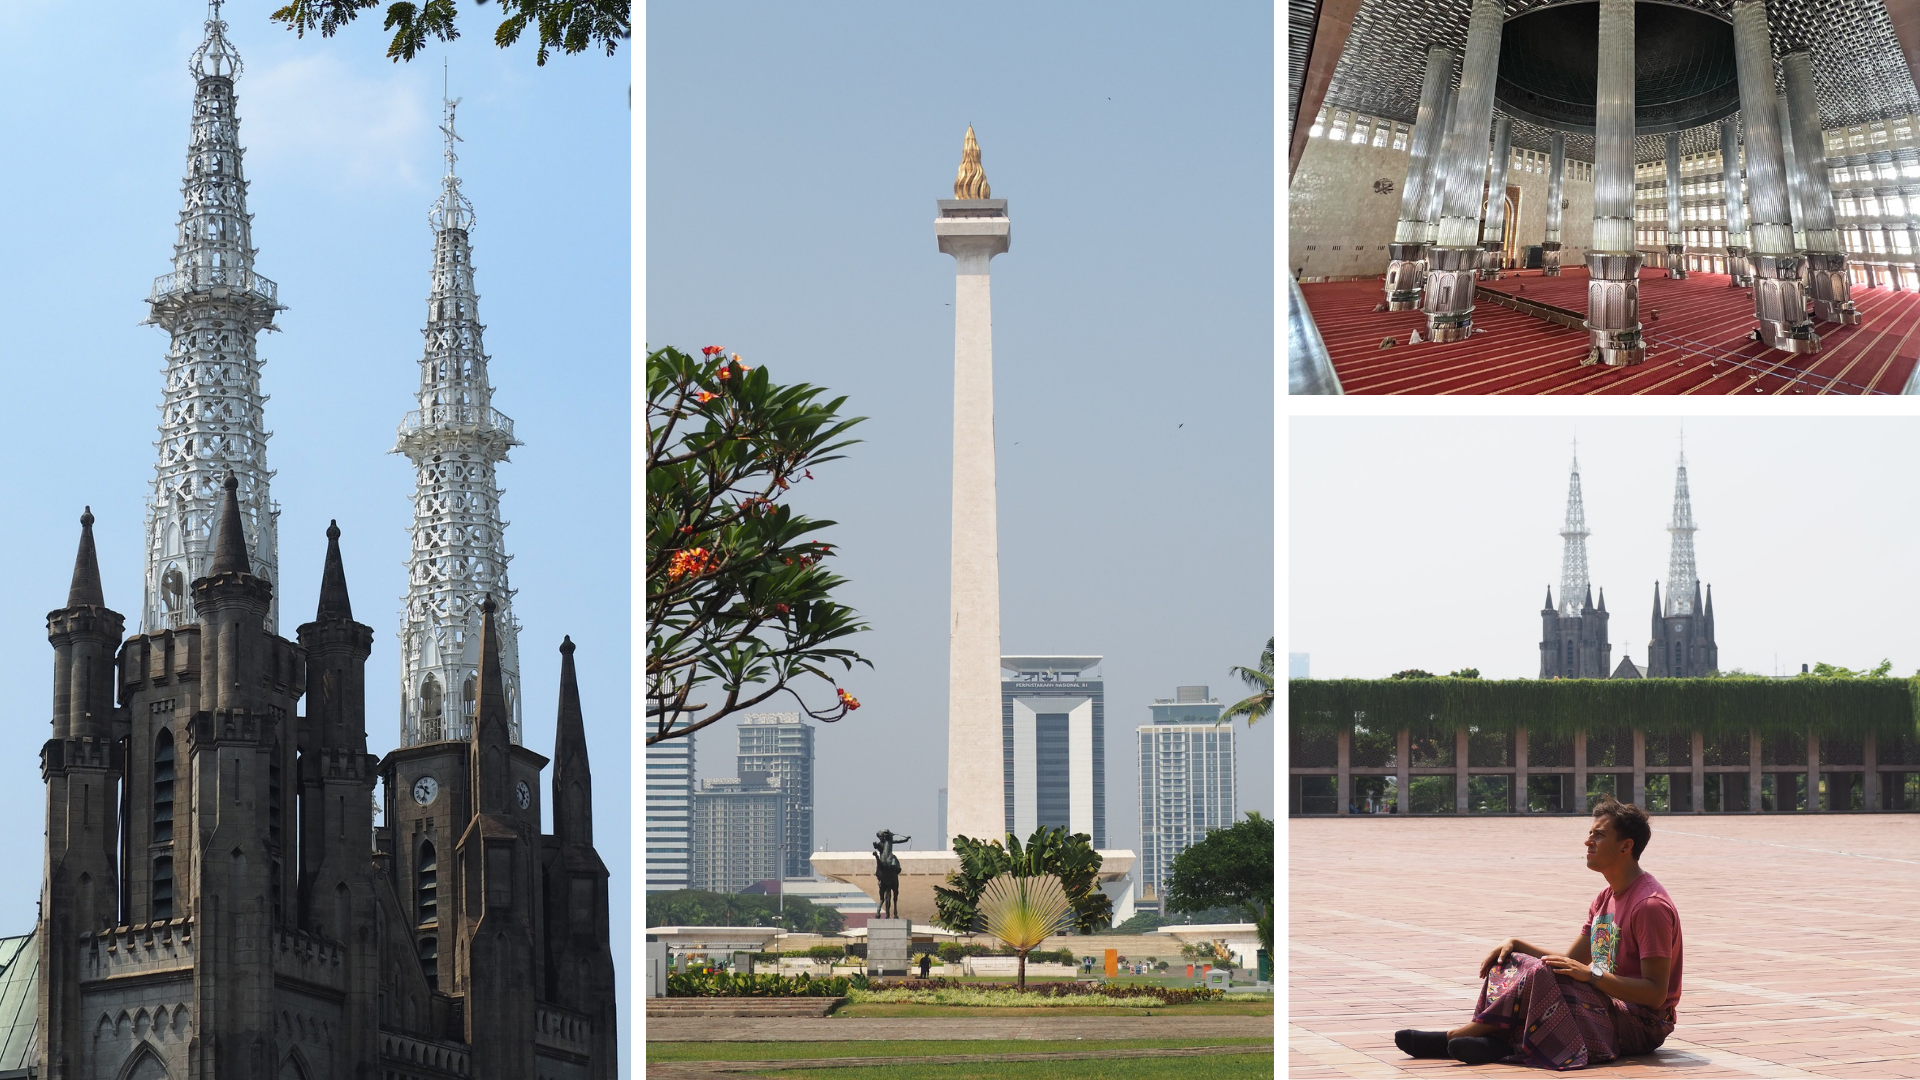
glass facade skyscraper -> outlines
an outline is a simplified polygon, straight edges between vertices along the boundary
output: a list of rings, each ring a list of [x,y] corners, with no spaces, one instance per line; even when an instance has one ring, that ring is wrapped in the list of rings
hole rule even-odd
[[[747,714],[738,728],[737,770],[742,778],[753,772],[763,772],[775,777],[786,796],[784,862],[782,873],[785,878],[808,878],[813,875],[809,858],[813,845],[814,730],[795,712]]]
[[[1096,850],[1106,847],[1104,711],[1103,683],[1097,675],[1087,677],[1102,659],[1097,656],[1002,656],[1002,736],[1005,830],[1025,841],[1036,828],[1062,826],[1070,833],[1088,833]]]
[[[646,852],[646,892],[683,890],[690,887],[692,843],[691,818],[695,747],[691,733],[645,748],[645,807],[644,840]]]
[[[1217,723],[1223,707],[1204,686],[1181,686],[1173,699],[1160,699],[1150,704],[1151,724],[1137,727],[1142,841],[1139,869],[1142,900],[1159,901],[1173,858],[1212,829],[1231,826],[1237,818],[1237,766],[1232,725]]]

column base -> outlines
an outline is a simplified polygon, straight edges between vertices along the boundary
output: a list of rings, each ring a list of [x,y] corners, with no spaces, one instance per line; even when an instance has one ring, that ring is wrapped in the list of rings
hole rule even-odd
[[[1685,266],[1685,246],[1669,244],[1666,248],[1667,256],[1667,275],[1670,279],[1683,280],[1688,277],[1688,272]]]
[[[1388,311],[1408,311],[1419,306],[1426,265],[1424,257],[1425,245],[1421,243],[1394,243],[1389,245],[1390,260],[1385,279],[1386,305]]]
[[[1440,343],[1464,340],[1471,335],[1477,266],[1481,252],[1477,247],[1464,248],[1429,248],[1427,270],[1422,307],[1427,317],[1429,340]]]
[[[1586,260],[1590,274],[1588,297],[1589,315],[1585,325],[1590,337],[1590,349],[1587,362],[1613,367],[1638,365],[1646,360],[1646,350],[1637,313],[1637,288],[1641,257],[1637,254],[1588,252]]]
[[[1844,253],[1826,252],[1808,252],[1806,256],[1809,273],[1809,292],[1814,316],[1818,321],[1846,325],[1857,325],[1862,318],[1850,299],[1850,283],[1847,270],[1847,257]]]
[[[1503,246],[1497,243],[1482,243],[1478,274],[1479,280],[1500,280],[1502,269],[1501,263]]]
[[[1754,278],[1755,318],[1760,321],[1763,339],[1771,348],[1795,354],[1810,354],[1819,352],[1819,339],[1807,314],[1806,288],[1800,277],[1805,261],[1800,255],[1755,253],[1749,256]]]
[[[1752,277],[1747,261],[1748,248],[1730,245],[1725,250],[1730,281],[1729,288],[1752,288]]]

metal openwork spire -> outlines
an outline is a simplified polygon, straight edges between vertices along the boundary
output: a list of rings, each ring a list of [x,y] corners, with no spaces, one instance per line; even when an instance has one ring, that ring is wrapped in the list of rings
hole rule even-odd
[[[1577,616],[1581,614],[1589,586],[1586,540],[1590,533],[1585,524],[1576,439],[1574,450],[1565,523],[1561,532],[1564,541],[1563,562],[1559,608],[1562,615]]]
[[[147,321],[170,333],[155,479],[147,510],[148,551],[142,622],[148,632],[195,624],[190,583],[209,571],[228,472],[237,479],[239,506],[255,575],[277,583],[277,506],[270,497],[260,372],[255,340],[280,310],[275,282],[255,274],[233,82],[243,69],[238,55],[226,38],[220,0],[211,0],[204,38],[189,63],[196,81],[191,138],[172,272],[154,280]],[[266,630],[277,631],[277,594],[267,613]]]
[[[447,173],[429,218],[436,240],[417,408],[403,419],[396,450],[411,459],[417,470],[409,577],[401,635],[403,696],[402,745],[471,738],[479,694],[481,604],[492,596],[510,736],[515,745],[522,741],[516,623],[512,615],[496,469],[515,445],[512,420],[493,408],[471,262],[470,231],[475,218],[455,173],[455,99],[444,99],[444,132]]]
[[[1672,537],[1666,606],[1666,614],[1670,616],[1694,614],[1694,595],[1697,587],[1693,535],[1696,530],[1691,510],[1687,471],[1684,453],[1684,433],[1682,433],[1674,499],[1673,519],[1668,529]]]

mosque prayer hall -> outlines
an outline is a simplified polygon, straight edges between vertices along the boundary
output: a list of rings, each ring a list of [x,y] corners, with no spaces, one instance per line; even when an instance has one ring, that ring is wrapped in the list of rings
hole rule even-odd
[[[1916,139],[1920,2],[1892,0],[1290,0],[1289,382],[1292,393],[1407,394],[1920,394],[1920,139]]]

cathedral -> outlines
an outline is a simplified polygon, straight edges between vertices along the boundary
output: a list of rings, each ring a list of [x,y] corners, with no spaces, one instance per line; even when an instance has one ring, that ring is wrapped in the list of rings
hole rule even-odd
[[[593,846],[592,783],[571,639],[561,641],[558,722],[552,759],[520,745],[519,661],[494,471],[514,443],[510,421],[491,407],[469,254],[473,215],[454,174],[452,103],[446,108],[447,178],[430,218],[436,239],[418,412],[408,414],[399,438],[417,473],[408,601],[400,636],[403,679],[400,747],[381,760],[368,753],[365,671],[375,632],[353,618],[338,523],[328,528],[315,615],[288,639],[278,633],[278,545],[255,339],[281,309],[274,282],[255,273],[233,85],[242,71],[215,3],[191,66],[196,79],[191,145],[173,269],[154,282],[150,320],[170,336],[156,475],[146,514],[147,561],[140,627],[133,635],[103,595],[90,508],[83,514],[69,597],[47,620],[54,656],[53,730],[41,753],[47,805],[43,893],[34,936],[37,1013],[23,1064],[59,1080],[518,1080],[600,1080],[617,1076],[617,1029],[607,870]],[[541,832],[548,799],[554,831]]]
[[[1289,5],[1288,271],[1290,392],[1382,394],[1920,394],[1920,365],[1902,341],[1920,322],[1920,56],[1902,6],[1797,0],[1297,0]]]
[[[1563,536],[1563,565],[1560,601],[1556,606],[1550,586],[1541,612],[1540,679],[1609,678],[1680,678],[1713,675],[1718,669],[1710,585],[1703,590],[1695,569],[1693,535],[1697,530],[1693,521],[1684,450],[1677,464],[1666,600],[1663,605],[1659,583],[1655,583],[1651,637],[1645,669],[1638,668],[1627,655],[1609,672],[1611,649],[1603,588],[1596,605],[1588,575],[1586,540],[1590,533],[1585,522],[1577,451],[1572,466]]]

